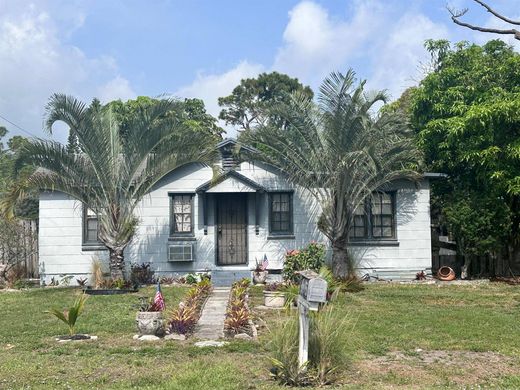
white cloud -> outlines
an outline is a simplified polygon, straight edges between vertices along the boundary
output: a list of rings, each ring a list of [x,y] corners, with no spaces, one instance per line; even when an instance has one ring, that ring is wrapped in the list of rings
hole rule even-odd
[[[206,74],[199,72],[193,82],[189,85],[179,88],[173,95],[182,98],[199,98],[204,100],[207,111],[211,114],[217,117],[221,109],[218,105],[218,97],[228,96],[239,83],[242,79],[247,78],[255,77],[265,69],[262,65],[241,61],[237,66],[221,74]],[[228,132],[228,136],[232,136],[236,134],[236,130],[221,123],[220,125],[226,128]]]
[[[372,1],[359,1],[352,5],[349,10],[350,18],[334,19],[325,8],[311,1],[302,1],[289,12],[289,20],[283,35],[283,44],[279,49],[273,65],[273,69],[294,75],[311,84],[316,84],[326,75],[332,71],[340,69],[350,60],[361,57],[367,49],[366,43],[371,40],[373,34],[380,34],[379,27],[384,21],[385,9],[383,3]]]
[[[110,81],[98,88],[98,92],[97,95],[101,102],[104,103],[119,99],[125,101],[136,97],[136,94],[133,90],[128,80],[124,78],[118,75]]]
[[[448,38],[449,34],[447,29],[444,25],[435,23],[424,15],[416,13],[406,13],[396,22],[385,26],[385,34],[374,43],[374,50],[378,55],[371,57],[372,67],[371,75],[368,79],[368,86],[377,90],[387,89],[393,98],[398,98],[405,89],[418,83],[424,75],[421,65],[429,62],[429,56],[424,47],[425,40],[432,39]]]
[[[104,92],[106,98],[135,96],[127,80],[118,75],[117,65],[111,57],[88,58],[78,47],[64,43],[61,39],[71,33],[72,29],[81,27],[85,16],[76,8],[70,8],[70,20],[62,24],[56,18],[64,20],[67,7],[54,12],[49,8],[45,10],[33,4],[28,5],[16,2],[0,5],[0,78],[0,113],[21,126],[38,136],[42,136],[42,122],[45,104],[52,93],[59,92],[71,94],[88,101],[99,92]],[[13,135],[20,132],[9,124],[0,123],[8,128]],[[64,131],[55,135],[61,142],[67,138]]]

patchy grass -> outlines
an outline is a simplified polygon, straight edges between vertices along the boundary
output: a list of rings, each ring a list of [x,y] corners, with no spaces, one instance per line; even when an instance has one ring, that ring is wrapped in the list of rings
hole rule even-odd
[[[75,388],[213,389],[282,389],[269,378],[266,345],[268,330],[287,316],[286,312],[253,310],[257,323],[261,323],[259,342],[236,341],[221,349],[200,349],[193,346],[192,341],[180,342],[145,343],[133,340],[137,294],[114,296],[91,296],[87,302],[84,315],[78,320],[77,331],[98,335],[100,340],[92,342],[57,344],[52,336],[66,333],[66,328],[53,317],[42,312],[52,307],[65,307],[71,303],[77,290],[71,289],[37,289],[21,292],[0,293],[0,388]],[[342,371],[342,381],[333,388],[381,388],[412,387],[417,388],[450,387],[455,388],[475,386],[505,388],[520,388],[520,340],[517,336],[519,328],[520,294],[518,287],[501,284],[470,286],[450,286],[369,284],[363,292],[342,296],[336,306],[357,321],[353,336],[354,363]],[[183,287],[162,287],[169,308],[178,302],[186,291]],[[261,288],[251,288],[252,307],[261,304]],[[152,296],[155,289],[148,288],[138,294]]]

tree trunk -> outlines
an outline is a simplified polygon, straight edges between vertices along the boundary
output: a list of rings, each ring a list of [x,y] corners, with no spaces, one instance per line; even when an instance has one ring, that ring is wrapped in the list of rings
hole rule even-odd
[[[125,266],[123,250],[121,249],[109,249],[109,263],[111,278],[115,280],[118,279],[124,279],[124,270]]]
[[[468,274],[468,269],[471,263],[471,256],[466,254],[465,256],[464,254],[464,263],[461,269],[461,279],[467,279],[469,275]]]
[[[339,246],[333,245],[332,262],[332,266],[333,274],[337,277],[343,277],[348,276],[349,270],[349,257],[347,248]]]

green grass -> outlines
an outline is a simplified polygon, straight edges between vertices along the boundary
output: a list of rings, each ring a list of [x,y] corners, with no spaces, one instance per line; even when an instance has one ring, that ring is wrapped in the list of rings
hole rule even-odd
[[[200,349],[193,346],[193,341],[150,343],[134,341],[137,294],[113,296],[92,296],[87,301],[84,314],[78,320],[77,331],[98,335],[100,340],[92,342],[58,344],[53,337],[67,332],[66,326],[44,311],[52,307],[65,308],[72,302],[77,289],[35,289],[21,292],[0,293],[0,388],[64,388],[232,389],[282,389],[269,378],[266,345],[268,334],[267,329],[261,328],[259,342],[233,342],[221,349]],[[517,287],[499,284],[482,285],[476,287],[448,286],[372,284],[360,293],[344,295],[337,301],[337,309],[352,317],[356,324],[352,336],[354,365],[342,369],[342,381],[333,388],[435,387],[494,386],[498,388],[520,388],[520,337],[520,291]],[[162,287],[167,304],[171,309],[187,290],[182,287]],[[285,312],[258,312],[271,328],[286,316]],[[261,289],[252,288],[252,307],[261,302]],[[139,295],[153,296],[154,288],[141,290]]]

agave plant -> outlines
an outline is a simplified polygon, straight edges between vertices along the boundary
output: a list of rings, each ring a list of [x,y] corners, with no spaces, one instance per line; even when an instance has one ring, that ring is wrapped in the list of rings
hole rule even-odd
[[[67,309],[62,311],[58,309],[52,309],[45,312],[53,315],[60,320],[65,323],[68,327],[70,336],[73,336],[75,333],[75,327],[78,317],[82,314],[87,297],[85,294],[81,294],[75,301],[71,307]]]
[[[111,105],[103,106],[97,100],[88,105],[68,95],[56,94],[49,99],[44,129],[51,133],[54,122],[62,121],[69,127],[71,136],[77,140],[79,152],[74,154],[59,142],[42,139],[33,139],[25,147],[15,165],[18,170],[27,165],[32,165],[39,169],[24,182],[13,188],[3,202],[2,207],[6,215],[12,215],[16,203],[31,189],[48,189],[62,192],[81,202],[98,216],[99,226],[99,240],[108,248],[110,270],[113,280],[124,277],[124,250],[134,235],[138,224],[134,211],[144,196],[167,174],[179,166],[192,162],[211,163],[215,155],[214,145],[216,140],[205,133],[192,130],[184,119],[182,109],[178,102],[168,99],[161,100],[156,104],[142,108],[125,122],[125,132]]]

